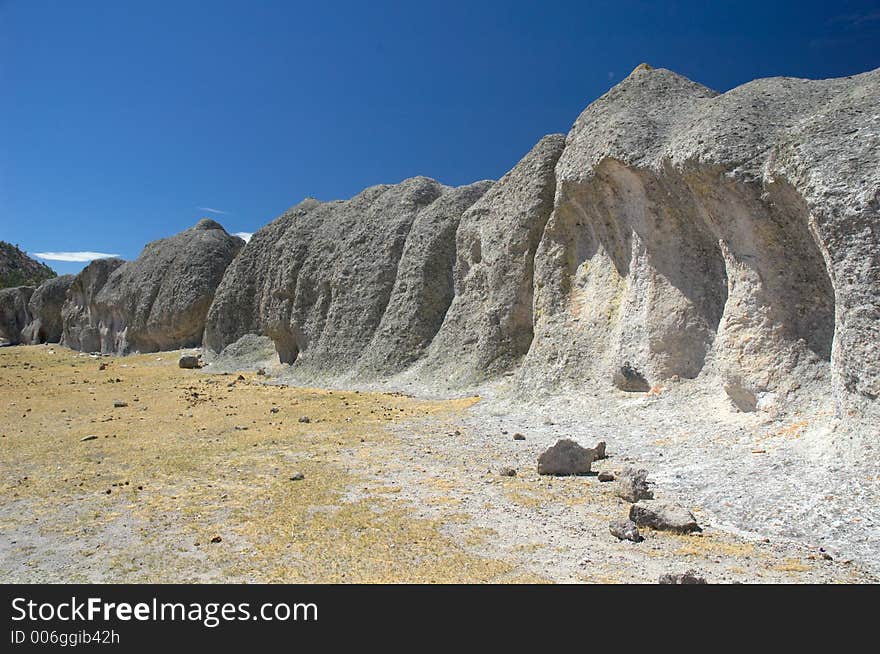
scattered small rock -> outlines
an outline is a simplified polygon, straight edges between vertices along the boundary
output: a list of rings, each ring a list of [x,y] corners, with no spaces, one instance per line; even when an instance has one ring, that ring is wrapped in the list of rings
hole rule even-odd
[[[639,532],[637,526],[633,521],[627,519],[614,521],[609,524],[609,530],[611,534],[621,540],[628,540],[634,542],[640,542],[644,539]]]
[[[222,542],[222,537],[218,535],[211,538],[210,542],[213,543],[218,543]]]
[[[270,408],[270,413],[275,414],[276,414],[279,412],[279,408],[277,407],[274,407]]]
[[[264,368],[260,368],[256,371],[256,375],[261,376],[265,376],[266,374],[266,372]]]
[[[590,449],[584,448],[576,442],[570,439],[559,439],[557,443],[550,447],[541,454],[538,460],[538,474],[543,475],[575,475],[590,473],[594,452]]]
[[[521,433],[515,433],[513,436],[513,440],[518,441],[522,441],[526,440],[526,436]]]
[[[117,400],[113,402],[114,409],[115,408],[123,408],[128,406],[128,403],[124,401],[118,400]]]
[[[677,533],[689,533],[702,531],[692,513],[688,510],[673,504],[660,502],[655,500],[649,500],[642,503],[633,504],[630,509],[629,518],[639,527],[649,527],[661,531],[669,531]]]
[[[107,369],[107,364],[103,362],[99,364],[99,370],[102,371]]]
[[[179,360],[179,367],[186,369],[196,369],[201,368],[198,356],[192,355],[182,355]]]
[[[644,376],[627,361],[614,374],[612,379],[613,385],[622,390],[628,392],[646,392],[650,390],[650,385]]]
[[[643,470],[626,469],[617,476],[617,487],[614,494],[630,503],[635,503],[641,500],[649,500],[653,499],[653,493],[650,489],[647,479],[647,471]]]
[[[603,471],[598,474],[598,480],[601,482],[610,482],[615,480],[616,478],[613,472],[609,471]]]
[[[658,583],[663,584],[679,585],[688,584],[708,584],[704,577],[698,576],[697,572],[693,570],[689,570],[684,573],[676,574],[667,573],[660,576]]]
[[[93,440],[98,439],[98,436],[94,435],[89,435],[80,439],[81,442],[89,441]]]
[[[290,478],[291,481],[298,481],[303,480],[305,479],[305,475],[301,472],[295,472]]]
[[[514,477],[517,473],[515,469],[510,467],[502,467],[499,472],[500,476]]]
[[[298,421],[301,423],[310,423],[310,418],[307,416],[301,416]]]

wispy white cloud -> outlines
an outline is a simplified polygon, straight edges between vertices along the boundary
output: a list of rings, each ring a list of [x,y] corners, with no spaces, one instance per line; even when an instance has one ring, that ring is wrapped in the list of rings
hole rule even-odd
[[[867,23],[880,21],[880,10],[875,10],[858,13],[839,15],[831,18],[829,22],[834,23],[847,23],[858,26]]]
[[[227,215],[228,212],[221,210],[209,207],[196,207],[198,210],[221,215]]]
[[[37,252],[32,254],[41,259],[47,260],[69,262],[88,262],[96,259],[120,257],[116,254],[87,251],[77,251],[75,252]]]
[[[249,242],[251,238],[253,235],[253,233],[245,232],[235,232],[234,235],[239,237],[243,239],[244,241]]]

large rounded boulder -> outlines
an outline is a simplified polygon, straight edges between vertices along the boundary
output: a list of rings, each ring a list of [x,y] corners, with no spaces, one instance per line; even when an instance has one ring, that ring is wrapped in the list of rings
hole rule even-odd
[[[75,275],[64,275],[49,280],[40,285],[33,293],[28,304],[28,309],[30,316],[30,322],[22,332],[22,342],[29,344],[56,343],[61,340],[62,332],[62,322],[61,311],[66,299],[67,292],[75,279]]]
[[[28,305],[30,298],[34,291],[33,287],[21,286],[12,288],[0,289],[0,341],[13,345],[21,343],[21,331],[26,327],[30,320]]]
[[[77,340],[74,331],[80,330],[79,349],[125,354],[132,352],[149,352],[197,346],[201,344],[207,313],[226,268],[244,245],[244,241],[227,233],[221,225],[211,219],[203,219],[197,225],[174,236],[149,243],[137,259],[120,265],[110,273],[99,289],[92,287],[100,281],[102,270],[92,271],[70,296],[71,306],[65,307],[66,321],[74,317],[70,328],[65,324],[66,343],[74,348]]]

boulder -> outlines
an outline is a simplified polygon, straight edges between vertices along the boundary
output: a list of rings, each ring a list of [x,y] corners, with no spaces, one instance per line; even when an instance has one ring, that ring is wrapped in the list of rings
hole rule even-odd
[[[683,534],[702,531],[691,512],[677,505],[653,500],[649,500],[633,504],[630,509],[629,517],[637,526],[648,527],[660,531],[669,531]]]
[[[0,340],[12,345],[19,344],[22,340],[22,330],[30,323],[30,316],[28,306],[29,301],[35,289],[33,287],[21,286],[16,287],[0,289]]]
[[[101,326],[99,322],[99,313],[95,305],[97,295],[113,272],[125,263],[121,258],[106,258],[92,261],[74,278],[68,290],[66,298],[61,310],[62,330],[61,344],[69,348],[85,352],[102,352]]]
[[[628,392],[646,392],[650,390],[650,385],[640,371],[632,367],[629,362],[625,362],[622,366],[615,371],[612,380],[614,385],[619,389]]]
[[[647,480],[647,472],[643,470],[626,469],[615,475],[616,479],[616,483],[615,494],[622,499],[632,504],[644,499],[653,499],[653,493]]]
[[[147,245],[137,259],[120,265],[111,272],[88,306],[87,324],[97,330],[100,351],[122,354],[133,352],[150,352],[200,346],[205,326],[205,320],[215,292],[228,265],[244,245],[244,240],[228,234],[215,220],[203,219],[193,227],[174,236],[156,241]]]
[[[201,368],[201,363],[199,357],[196,355],[182,355],[179,360],[179,367],[185,369],[196,369]]]
[[[628,540],[634,542],[640,542],[644,539],[640,534],[635,523],[630,520],[618,520],[610,523],[609,528],[611,534],[621,540]]]
[[[44,281],[32,294],[28,304],[30,319],[29,323],[22,332],[22,341],[28,344],[57,343],[61,341],[63,328],[62,319],[62,308],[66,300],[67,293],[75,278],[73,275],[64,275]]]
[[[543,475],[577,475],[586,474],[591,471],[591,464],[594,458],[594,450],[583,447],[571,439],[559,439],[557,443],[550,447],[541,454],[538,460],[538,474]]]
[[[691,584],[708,584],[704,577],[699,576],[697,572],[693,570],[689,570],[683,573],[669,573],[661,575],[658,582],[660,584],[676,585]]]

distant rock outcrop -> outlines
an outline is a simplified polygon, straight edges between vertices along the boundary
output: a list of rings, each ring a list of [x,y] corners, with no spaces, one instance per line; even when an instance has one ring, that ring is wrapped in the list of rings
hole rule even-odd
[[[126,262],[117,258],[106,258],[92,261],[75,277],[68,291],[66,300],[62,308],[62,344],[73,349],[88,352],[98,352],[102,351],[101,327],[99,323],[99,313],[95,305],[97,296],[111,274]]]
[[[65,303],[67,292],[75,279],[74,275],[64,275],[49,280],[40,285],[32,294],[28,303],[29,323],[22,331],[22,342],[29,344],[56,343],[60,341],[62,336],[62,307]]]
[[[397,184],[371,187],[350,200],[324,203],[308,199],[257,232],[226,273],[208,317],[204,345],[218,352],[248,332],[268,335],[274,342],[281,362],[294,364],[301,374],[358,376],[386,375],[401,371],[420,356],[439,329],[454,292],[452,274],[455,252],[454,239],[462,213],[485,193],[492,183],[484,182],[453,189],[420,176]]]
[[[69,306],[65,306],[65,344],[79,349],[121,353],[158,351],[200,345],[208,311],[225,269],[244,245],[244,240],[228,234],[216,221],[205,219],[193,227],[174,236],[149,243],[136,260],[119,265],[100,283],[108,268],[84,269],[71,292]]]
[[[46,265],[35,260],[30,257],[16,246],[0,240],[0,288],[5,288],[23,286],[29,286],[36,287],[42,282],[56,276],[55,272]]]
[[[13,345],[19,344],[21,340],[21,332],[30,321],[30,315],[28,311],[28,303],[34,291],[34,287],[21,286],[12,288],[0,289],[0,341]]]

